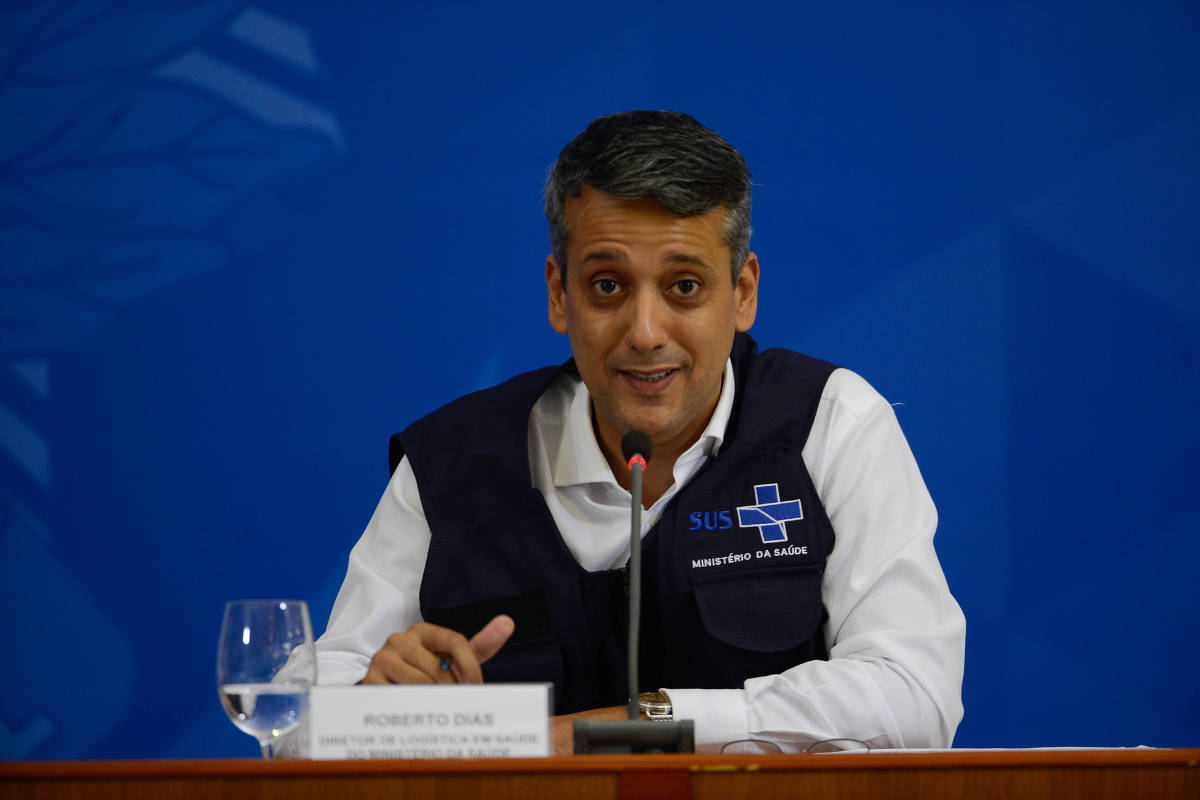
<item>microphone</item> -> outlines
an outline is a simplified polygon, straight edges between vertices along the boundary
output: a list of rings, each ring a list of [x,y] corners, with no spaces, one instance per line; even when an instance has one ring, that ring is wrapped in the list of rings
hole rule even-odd
[[[643,474],[653,450],[652,442],[647,434],[639,430],[631,430],[624,435],[621,442],[622,453],[631,472],[631,526],[628,605],[629,616],[628,631],[628,682],[630,695],[628,711],[629,720],[640,720],[640,710],[638,701],[641,585],[641,570],[640,519],[642,507]]]
[[[641,469],[644,470],[651,456],[653,448],[652,442],[647,434],[638,430],[631,430],[622,438],[621,445],[622,453],[630,470],[636,472],[635,463],[640,465]],[[640,479],[638,490],[640,494]]]
[[[573,727],[575,753],[607,752],[614,753],[647,752],[694,752],[694,724],[692,720],[674,721],[641,721],[638,698],[641,589],[641,522],[643,474],[652,453],[652,443],[645,431],[631,430],[621,439],[622,454],[631,473],[631,519],[628,604],[629,610],[627,653],[629,696],[628,721],[599,721],[575,720]]]

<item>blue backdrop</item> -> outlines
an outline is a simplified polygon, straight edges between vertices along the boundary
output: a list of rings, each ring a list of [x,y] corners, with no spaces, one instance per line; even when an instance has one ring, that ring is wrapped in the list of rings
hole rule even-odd
[[[1200,12],[1194,2],[959,6],[720,4],[541,5],[242,2],[8,2],[0,13],[0,491],[0,758],[254,755],[258,746],[226,721],[216,698],[213,661],[223,600],[244,595],[306,597],[322,630],[352,547],[386,483],[386,436],[443,401],[569,354],[546,322],[542,268],[549,244],[540,210],[540,185],[559,148],[597,114],[637,107],[685,109],[738,145],[755,171],[755,248],[763,265],[757,340],[802,350],[857,369],[893,401],[941,513],[937,547],[969,626],[962,746],[1200,745],[1200,682],[1197,678],[1197,477],[1200,297]]]

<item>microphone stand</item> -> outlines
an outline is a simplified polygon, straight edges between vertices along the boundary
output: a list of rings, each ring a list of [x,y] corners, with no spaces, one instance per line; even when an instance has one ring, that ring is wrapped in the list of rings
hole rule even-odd
[[[641,591],[641,522],[643,472],[651,449],[649,437],[639,431],[630,431],[622,441],[622,449],[631,470],[631,521],[628,605],[628,679],[629,689],[628,720],[621,721],[576,720],[573,725],[574,753],[643,753],[694,752],[694,722],[689,720],[655,721],[641,720],[638,698]]]

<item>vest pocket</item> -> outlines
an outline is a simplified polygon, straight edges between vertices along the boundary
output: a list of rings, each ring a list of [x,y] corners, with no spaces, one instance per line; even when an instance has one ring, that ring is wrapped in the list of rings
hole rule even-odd
[[[515,625],[514,634],[493,657],[481,665],[485,682],[505,683],[552,682],[555,687],[555,707],[561,706],[564,671],[563,655],[558,636],[553,633],[549,615],[549,605],[544,591],[537,590],[517,595],[489,599],[451,607],[423,608],[423,617],[430,623],[453,629],[470,638],[498,614],[506,614],[513,618]]]
[[[496,655],[481,665],[485,682],[500,683],[552,682],[555,687],[556,708],[560,701],[560,694],[563,684],[563,660],[558,638],[552,634],[522,639],[509,639]]]
[[[778,652],[794,648],[812,638],[822,620],[821,579],[823,570],[818,564],[813,566],[743,570],[692,577],[692,586],[700,617],[707,631],[718,640],[735,647],[762,653]]]

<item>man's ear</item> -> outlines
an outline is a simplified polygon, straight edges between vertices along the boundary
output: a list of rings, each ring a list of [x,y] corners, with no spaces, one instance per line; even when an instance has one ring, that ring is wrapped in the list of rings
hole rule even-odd
[[[552,253],[547,258],[545,272],[548,296],[548,316],[550,324],[555,331],[561,334],[567,334],[567,318],[565,288],[562,278],[562,273]]]
[[[749,330],[755,321],[757,309],[757,290],[759,279],[759,266],[756,254],[750,251],[737,277],[735,287],[735,330],[743,332]]]

